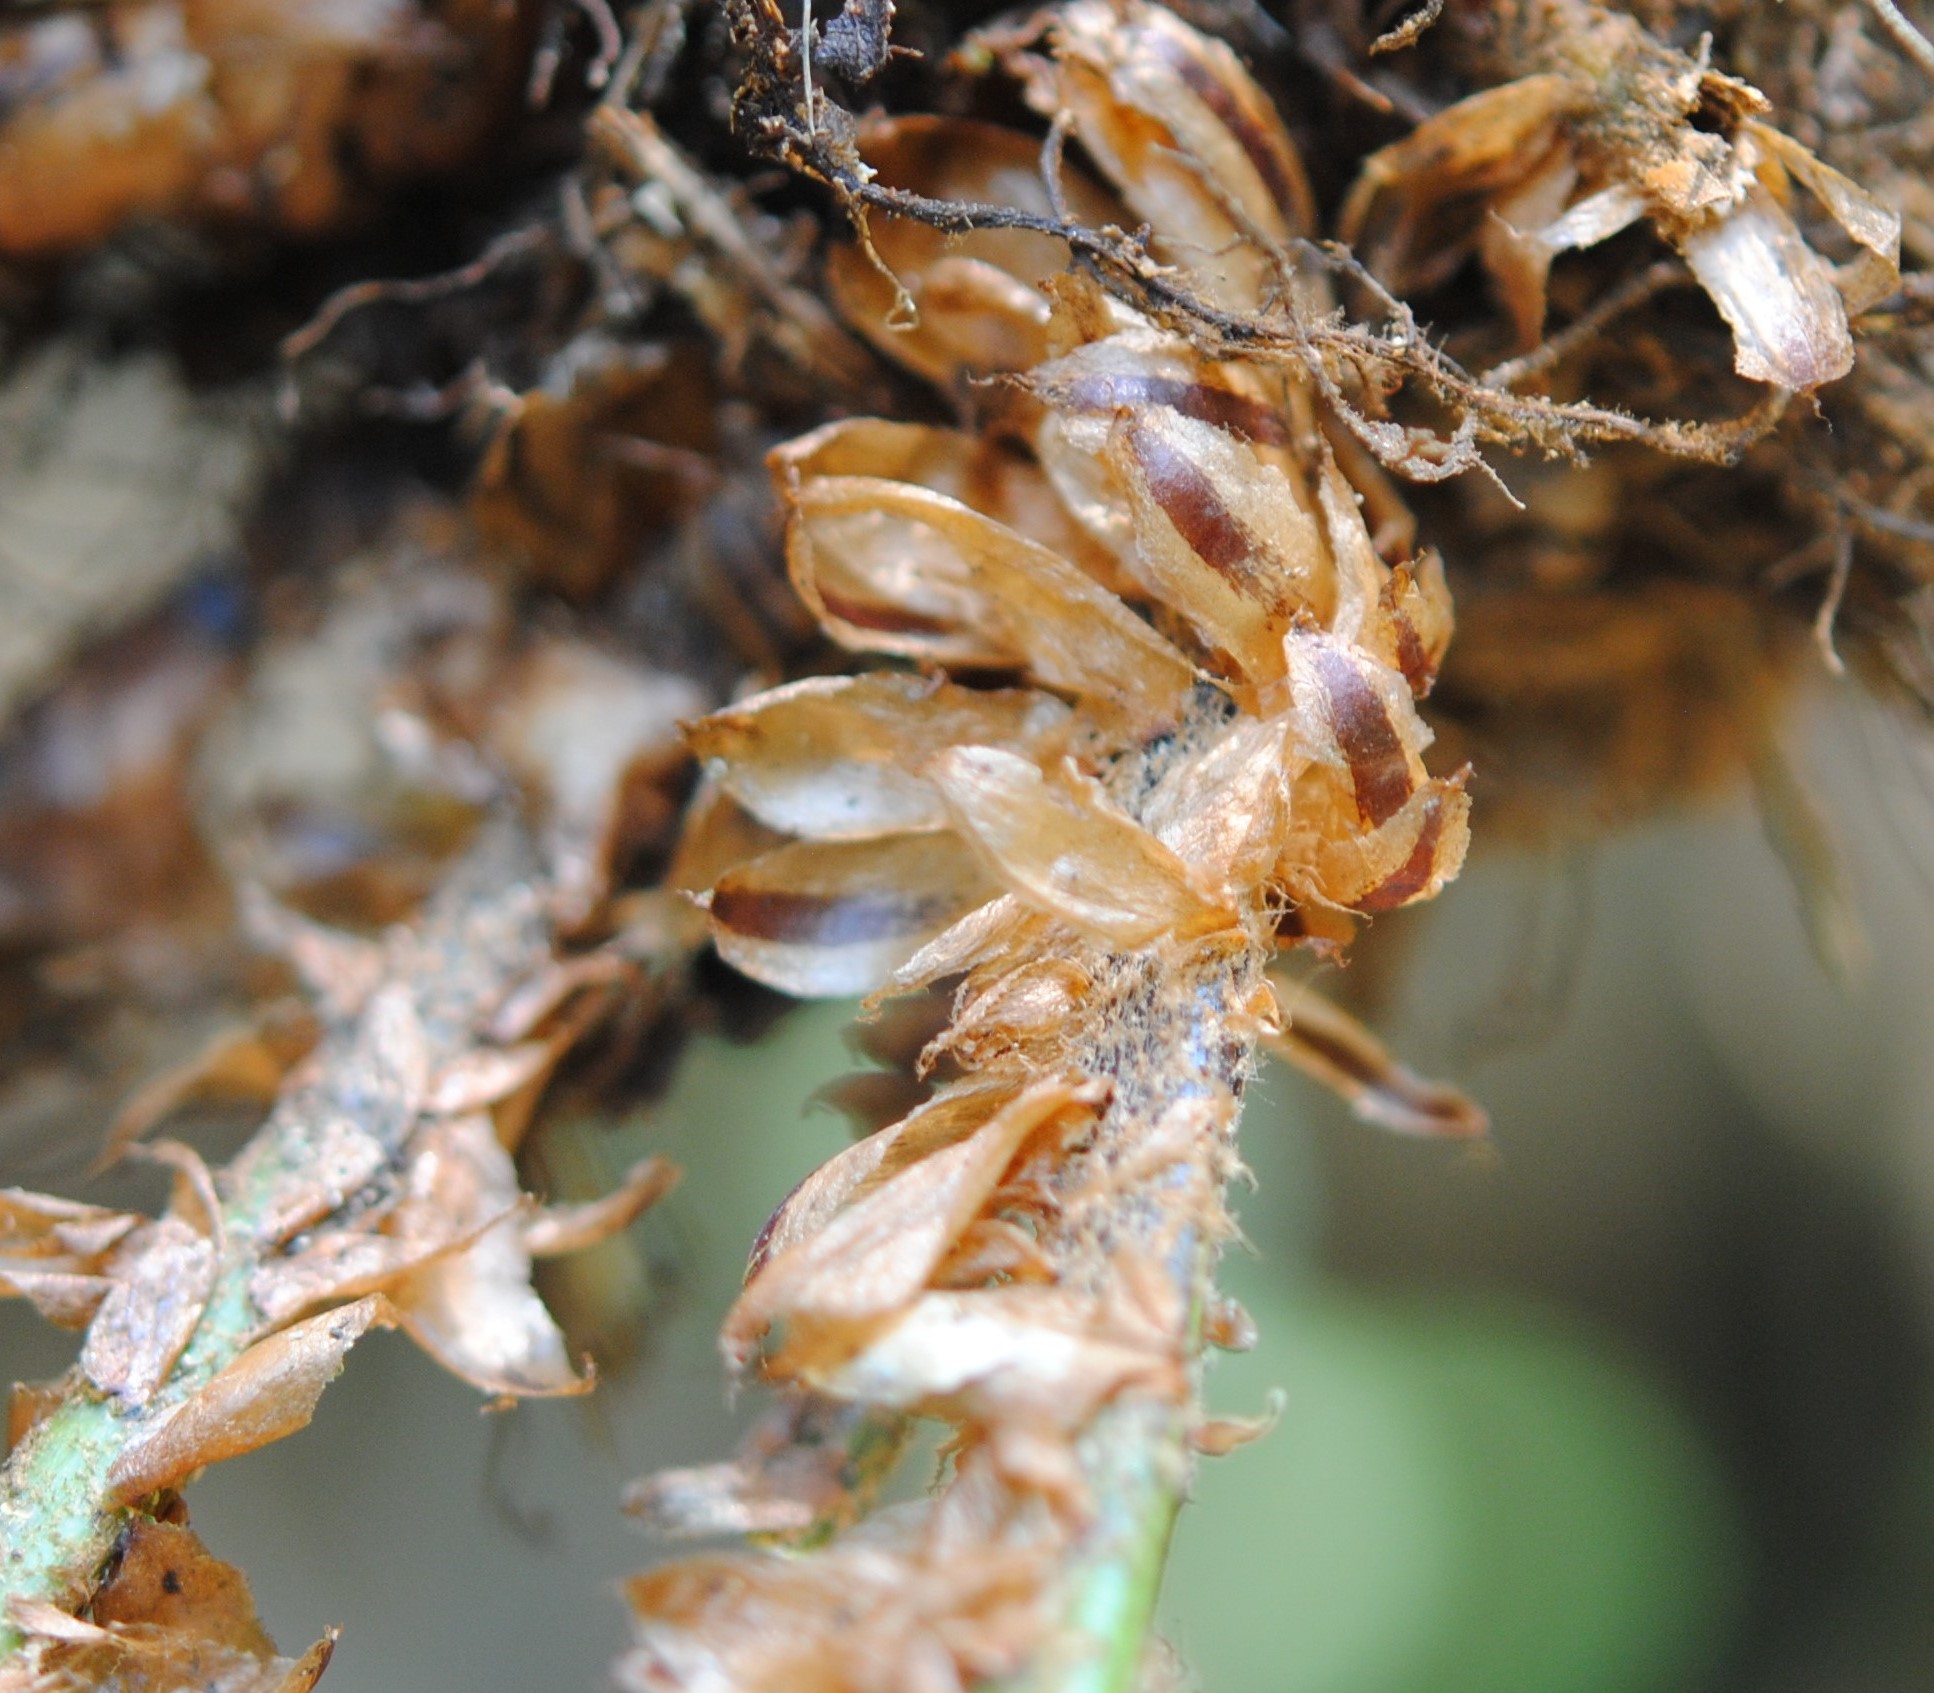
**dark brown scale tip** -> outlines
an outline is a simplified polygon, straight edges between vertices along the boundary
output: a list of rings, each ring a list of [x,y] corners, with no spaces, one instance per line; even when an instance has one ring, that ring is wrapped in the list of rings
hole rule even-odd
[[[1164,439],[1160,433],[1137,422],[1129,427],[1128,442],[1148,491],[1185,542],[1201,559],[1241,591],[1250,592],[1250,560],[1254,549],[1251,537],[1222,501],[1209,477],[1187,456]]]
[[[1373,825],[1383,824],[1405,804],[1413,791],[1410,771],[1403,747],[1380,696],[1344,653],[1325,643],[1315,647],[1316,670],[1328,698],[1331,721],[1350,770],[1360,817]]]

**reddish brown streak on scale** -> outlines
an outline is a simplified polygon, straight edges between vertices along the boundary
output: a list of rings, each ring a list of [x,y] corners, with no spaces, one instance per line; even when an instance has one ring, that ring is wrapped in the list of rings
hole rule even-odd
[[[832,946],[865,943],[916,934],[945,920],[956,909],[950,900],[898,898],[883,894],[855,897],[833,897],[789,891],[734,888],[728,882],[715,891],[711,908],[714,918],[731,931],[762,940]]]
[[[1186,544],[1211,567],[1246,594],[1251,590],[1249,563],[1254,548],[1248,534],[1220,499],[1212,482],[1186,455],[1177,451],[1155,431],[1137,423],[1130,426],[1129,443],[1148,490]]]
[[[1412,851],[1404,864],[1388,879],[1357,902],[1357,909],[1370,913],[1395,909],[1414,897],[1428,885],[1433,869],[1442,823],[1442,804],[1433,796],[1429,802],[1425,820]]]
[[[1375,826],[1385,822],[1401,808],[1412,792],[1410,773],[1401,744],[1380,696],[1344,655],[1326,646],[1317,648],[1315,663],[1328,699],[1334,732],[1348,762],[1360,816]]]
[[[1291,170],[1261,122],[1239,102],[1229,87],[1179,43],[1158,32],[1150,32],[1154,56],[1174,70],[1184,84],[1230,132],[1259,175],[1278,209],[1294,224],[1299,222],[1303,198]]]
[[[1158,376],[1096,375],[1079,377],[1052,391],[1049,398],[1067,409],[1088,413],[1140,410],[1156,404],[1263,444],[1286,445],[1291,437],[1283,419],[1258,402],[1211,384]]]

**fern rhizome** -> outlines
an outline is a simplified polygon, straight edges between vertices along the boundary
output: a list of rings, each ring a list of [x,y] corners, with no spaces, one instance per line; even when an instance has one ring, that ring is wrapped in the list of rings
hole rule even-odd
[[[1795,397],[1849,377],[1863,313],[1905,322],[1900,216],[1781,129],[1761,92],[1592,0],[1496,0],[1445,49],[1466,98],[1403,110],[1412,127],[1325,188],[1348,245],[1320,240],[1319,201],[1279,111],[1214,24],[1281,31],[1256,7],[1072,0],[970,32],[925,79],[939,112],[857,117],[841,103],[894,60],[892,0],[789,27],[775,0],[725,0],[704,49],[732,65],[736,143],[838,214],[839,237],[809,265],[666,133],[690,6],[653,0],[620,27],[598,3],[584,139],[553,222],[514,230],[446,278],[348,289],[283,346],[292,388],[355,314],[483,290],[537,253],[578,270],[584,318],[527,394],[472,376],[406,399],[428,415],[481,407],[488,424],[465,529],[570,605],[590,603],[637,548],[635,502],[670,530],[716,493],[724,438],[697,358],[614,356],[627,286],[647,276],[770,409],[761,434],[796,609],[728,592],[728,655],[662,676],[563,638],[497,633],[501,668],[449,666],[480,825],[422,908],[373,939],[338,933],[265,897],[237,856],[244,917],[304,978],[312,1019],[218,1047],[142,1092],[112,1139],[116,1156],[213,1076],[272,1096],[268,1120],[227,1168],[158,1140],[175,1189],[158,1219],[12,1190],[0,1196],[0,1286],[87,1337],[68,1377],[20,1397],[0,1501],[0,1687],[206,1684],[297,1693],[323,1673],[330,1643],[281,1659],[245,1604],[222,1619],[140,1598],[158,1561],[234,1598],[182,1519],[178,1493],[197,1470],[299,1429],[360,1334],[390,1324],[498,1399],[589,1388],[531,1281],[534,1260],[605,1241],[670,1188],[674,1172],[648,1159],[601,1201],[535,1207],[516,1165],[543,1092],[593,1030],[648,1021],[686,990],[703,948],[782,994],[941,1006],[909,1054],[919,1102],[812,1173],[770,1215],[721,1334],[729,1374],[770,1396],[736,1459],[648,1478],[630,1503],[663,1533],[744,1539],[636,1576],[621,1684],[640,1693],[948,1693],[988,1686],[1120,1693],[1137,1682],[1169,1532],[1195,1460],[1261,1431],[1203,1412],[1204,1357],[1254,1334],[1215,1284],[1244,1090],[1265,1048],[1335,1087],[1363,1118],[1415,1135],[1483,1137],[1478,1106],[1412,1074],[1293,966],[1340,958],[1367,919],[1435,896],[1460,870],[1471,834],[1469,736],[1437,750],[1421,709],[1453,644],[1446,567],[1401,486],[1491,477],[1486,448],[1541,454],[1571,472],[1604,443],[1717,473],[1774,436]],[[1566,603],[1589,627],[1565,647],[1544,597],[1491,584],[1465,688],[1547,728],[1575,708],[1608,748],[1645,740],[1653,715],[1725,687],[1742,727],[1697,764],[1772,766],[1771,708],[1793,644],[1689,613],[1721,590]],[[1613,320],[1680,286],[1716,307],[1728,400],[1647,421],[1642,399],[1552,378]],[[1512,354],[1474,376],[1405,303],[1472,262]],[[1546,337],[1553,261],[1633,230],[1666,254]],[[1917,487],[1897,450],[1895,487],[1829,502],[1876,547],[1926,544],[1903,509]],[[122,212],[33,202],[0,240],[36,254]],[[935,1484],[913,1502],[880,1503],[923,1422],[944,1429]],[[1853,589],[1886,638],[1926,578],[1889,553],[1891,577]],[[1851,529],[1835,529],[1818,632],[1827,657],[1851,577]],[[255,133],[227,109],[202,113],[232,173]],[[1881,680],[1912,693],[1911,641],[1866,645]],[[529,47],[538,104],[564,61],[560,24]],[[1394,95],[1329,65],[1354,96],[1394,113]],[[1438,15],[1434,4],[1377,46],[1412,46]],[[492,90],[519,49],[490,26]],[[700,413],[647,441],[655,408]],[[541,829],[524,820],[516,789],[545,794]],[[1582,681],[1572,654],[1612,654]]]

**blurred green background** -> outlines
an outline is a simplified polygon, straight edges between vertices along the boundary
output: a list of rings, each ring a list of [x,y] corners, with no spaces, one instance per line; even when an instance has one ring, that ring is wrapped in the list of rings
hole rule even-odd
[[[1477,1152],[1380,1136],[1298,1079],[1271,1071],[1249,1105],[1243,1144],[1257,1184],[1236,1198],[1248,1245],[1226,1261],[1225,1282],[1257,1319],[1261,1345],[1212,1369],[1213,1407],[1251,1414],[1282,1388],[1283,1418],[1269,1439],[1202,1465],[1163,1599],[1163,1629],[1190,1675],[1214,1693],[1783,1693],[1934,1688],[1934,916],[1928,754],[1898,723],[1844,702],[1815,713],[1803,757],[1835,819],[1874,955],[1861,981],[1836,986],[1811,961],[1793,895],[1744,801],[1567,854],[1489,855],[1428,915],[1391,924],[1351,972],[1379,1027],[1415,1066],[1463,1081],[1494,1113],[1495,1146]],[[849,1007],[794,1012],[753,1045],[697,1039],[664,1095],[638,1109],[604,1148],[612,1166],[654,1150],[686,1165],[686,1183],[637,1235],[654,1287],[643,1350],[590,1400],[480,1416],[475,1396],[388,1335],[364,1343],[305,1435],[211,1474],[190,1496],[204,1538],[247,1570],[285,1647],[346,1624],[331,1690],[598,1688],[625,1635],[617,1580],[659,1552],[621,1517],[622,1484],[654,1466],[723,1457],[752,1405],[729,1406],[712,1338],[755,1230],[793,1182],[847,1139],[845,1122],[809,1096],[857,1063],[840,1039]],[[0,1333],[13,1375],[48,1373],[72,1351],[11,1310]]]

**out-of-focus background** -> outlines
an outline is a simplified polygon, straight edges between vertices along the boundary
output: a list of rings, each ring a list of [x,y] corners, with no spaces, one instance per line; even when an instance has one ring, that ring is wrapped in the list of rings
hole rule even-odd
[[[1566,858],[1481,856],[1434,910],[1394,923],[1356,966],[1379,1027],[1415,1066],[1460,1080],[1493,1112],[1494,1144],[1477,1152],[1381,1135],[1293,1076],[1266,1074],[1243,1125],[1255,1186],[1237,1202],[1247,1241],[1224,1270],[1262,1332],[1255,1351],[1214,1365],[1216,1408],[1251,1414],[1282,1388],[1282,1420],[1268,1439],[1203,1466],[1176,1545],[1162,1616],[1182,1666],[1214,1693],[1908,1692],[1934,1685],[1934,984],[1934,748],[1849,688],[1816,697],[1794,739],[1797,761],[1833,819],[1870,952],[1859,980],[1835,984],[1811,957],[1793,893],[1745,799],[1638,829]],[[657,1553],[620,1514],[623,1483],[655,1466],[723,1457],[751,1406],[728,1404],[712,1337],[756,1228],[796,1179],[845,1141],[845,1121],[809,1101],[856,1061],[840,1040],[849,1006],[793,1012],[752,1045],[703,1036],[612,1155],[661,1151],[687,1167],[685,1184],[638,1232],[655,1287],[641,1350],[590,1399],[480,1415],[476,1396],[389,1335],[360,1347],[307,1433],[214,1472],[191,1490],[192,1513],[212,1549],[250,1572],[272,1631],[287,1644],[346,1623],[331,1690],[598,1688],[624,1636],[617,1581]],[[15,1378],[57,1370],[72,1346],[11,1306],[0,1310],[0,1357]]]

